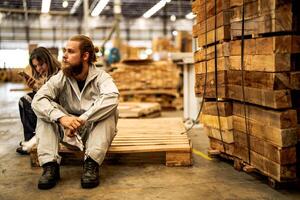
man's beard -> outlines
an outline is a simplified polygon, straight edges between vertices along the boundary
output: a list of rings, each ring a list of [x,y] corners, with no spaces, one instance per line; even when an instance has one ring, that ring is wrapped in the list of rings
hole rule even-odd
[[[77,64],[69,64],[69,66],[63,66],[63,68],[62,69],[64,74],[68,77],[73,77],[78,75],[81,74],[81,73],[83,69],[83,62],[81,61]]]

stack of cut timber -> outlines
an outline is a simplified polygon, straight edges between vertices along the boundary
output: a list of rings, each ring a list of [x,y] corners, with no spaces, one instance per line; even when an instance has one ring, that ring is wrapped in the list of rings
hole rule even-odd
[[[300,31],[300,17],[299,13],[300,9],[300,5],[299,1],[291,0],[284,0],[286,1],[278,0],[246,0],[244,6],[244,34],[247,35],[269,34],[272,33],[285,32],[294,33]],[[231,37],[236,37],[242,35],[242,20],[243,0],[230,0],[230,7],[232,11],[232,15],[230,21],[230,27]]]
[[[200,120],[204,125],[204,129],[209,138],[210,144],[211,149],[228,154],[229,155],[233,155],[234,151],[233,127],[232,118],[232,102],[227,102],[205,101],[204,105]]]
[[[193,27],[193,35],[197,40],[199,47],[204,46],[215,43],[215,42],[219,41],[230,40],[230,19],[232,15],[232,11],[229,9],[230,5],[230,0],[197,0],[193,2],[192,7],[193,12],[196,14],[196,23]],[[216,37],[216,41],[215,40]]]
[[[228,98],[227,81],[227,72],[229,64],[229,42],[223,42],[216,45],[217,53],[217,57],[215,60],[215,46],[203,47],[197,50],[194,55],[196,80],[195,85],[195,92],[197,96],[203,96],[205,90],[205,94],[204,98]],[[218,88],[218,93],[216,97],[216,83]],[[217,75],[217,83],[215,80],[215,75]],[[215,64],[217,64],[217,69],[215,69]],[[206,88],[206,90],[203,89]]]
[[[179,87],[180,83],[180,71],[174,63],[167,61],[157,61],[157,62],[150,60],[128,60],[113,66],[117,68],[111,74],[116,83],[121,95],[121,101],[132,101],[153,102],[157,102],[161,104],[162,108],[173,108],[177,109],[182,107],[182,98],[177,88]]]
[[[133,102],[120,102],[118,106],[119,113],[119,117],[122,118],[142,118],[140,117],[146,118],[150,118],[157,117],[161,115],[161,107],[159,103],[151,103]]]
[[[261,0],[246,0],[244,6],[241,0],[195,0],[193,4],[193,11],[197,14],[196,23],[193,30],[193,36],[197,38],[198,43],[195,55],[195,66],[196,76],[195,91],[199,96],[203,96],[206,101],[222,98],[222,101],[233,102],[232,123],[234,149],[232,154],[224,151],[228,143],[224,132],[225,128],[224,117],[221,112],[213,118],[207,113],[205,104],[201,120],[208,127],[207,131],[210,138],[210,147],[240,159],[270,178],[279,182],[295,180],[296,176],[297,160],[296,151],[299,134],[300,110],[300,55],[300,13],[299,15],[300,5],[299,1]],[[241,53],[242,43],[242,17],[243,5],[245,9],[244,45],[243,70],[241,63],[242,57]],[[219,32],[221,24],[229,27],[228,31],[230,35],[229,39]],[[212,134],[212,127],[217,127],[219,134]],[[219,111],[223,105],[219,102]],[[216,85],[219,89],[216,95]],[[223,137],[218,139],[222,132]],[[217,139],[220,145],[215,144]],[[297,149],[299,155],[300,149]]]

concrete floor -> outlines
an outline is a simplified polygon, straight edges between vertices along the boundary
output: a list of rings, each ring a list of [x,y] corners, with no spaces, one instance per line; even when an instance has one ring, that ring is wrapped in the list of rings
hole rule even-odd
[[[260,176],[237,171],[233,168],[231,163],[218,160],[218,159],[210,161],[193,153],[194,166],[190,167],[167,167],[162,164],[142,164],[138,165],[128,164],[117,165],[105,164],[101,167],[100,177],[101,182],[99,187],[93,189],[87,190],[82,189],[80,185],[80,178],[82,170],[82,166],[61,166],[61,180],[55,188],[45,191],[37,190],[37,182],[41,172],[41,168],[30,168],[29,156],[24,156],[18,155],[15,151],[19,141],[22,140],[22,129],[18,114],[18,100],[25,92],[11,92],[10,89],[20,88],[24,87],[19,84],[0,84],[0,168],[0,200],[37,199],[58,199],[75,200],[79,199],[128,200],[135,199],[152,200],[156,199],[163,200],[189,200],[212,199],[271,199],[300,199],[300,189],[295,189],[273,190],[267,184],[266,179]],[[194,149],[206,153],[208,145],[208,139],[203,133],[202,129],[198,128],[191,131],[188,135],[191,137]],[[182,112],[166,112],[162,116],[182,116]]]

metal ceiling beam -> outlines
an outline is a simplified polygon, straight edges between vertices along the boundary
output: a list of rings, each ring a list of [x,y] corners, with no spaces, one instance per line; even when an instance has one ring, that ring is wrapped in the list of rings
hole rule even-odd
[[[0,12],[9,13],[25,13],[24,9],[10,8],[0,8]],[[69,15],[69,12],[67,11],[51,11],[47,14],[54,15]],[[30,14],[42,14],[40,10],[27,10],[27,13]]]
[[[23,0],[24,13],[25,21],[25,25],[26,39],[29,45],[30,40],[29,31],[29,26],[28,13],[27,0]]]

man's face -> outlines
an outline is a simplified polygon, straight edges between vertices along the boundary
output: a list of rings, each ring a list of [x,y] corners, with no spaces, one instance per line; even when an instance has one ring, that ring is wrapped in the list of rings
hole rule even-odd
[[[79,46],[80,44],[80,42],[76,41],[68,41],[68,42],[64,51],[63,62],[63,69],[65,73],[66,71],[66,75],[77,75],[81,73],[82,71],[83,66],[83,62]]]

